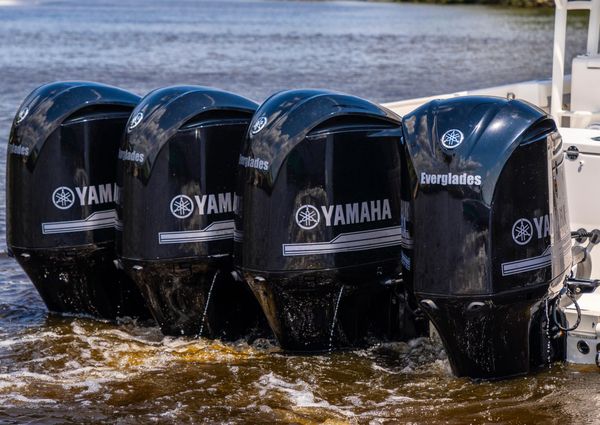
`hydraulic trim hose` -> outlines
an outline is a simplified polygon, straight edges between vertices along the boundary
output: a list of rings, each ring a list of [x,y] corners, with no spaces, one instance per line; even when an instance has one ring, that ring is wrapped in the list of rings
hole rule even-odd
[[[576,329],[579,325],[581,321],[581,309],[573,293],[569,290],[566,285],[562,288],[554,302],[552,308],[552,314],[553,320],[557,327],[562,331],[566,332],[570,332]],[[572,301],[577,313],[577,318],[575,324],[571,327],[565,328],[558,319],[557,312],[560,300],[563,295],[565,295]]]

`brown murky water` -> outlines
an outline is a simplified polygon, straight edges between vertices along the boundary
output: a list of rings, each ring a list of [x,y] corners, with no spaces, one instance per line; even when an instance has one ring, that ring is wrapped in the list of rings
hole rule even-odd
[[[4,338],[0,344],[0,414],[2,419],[38,423],[80,423],[103,422],[132,423],[261,422],[326,423],[514,423],[596,423],[600,406],[597,370],[558,365],[537,375],[496,383],[476,383],[451,377],[440,345],[424,338],[409,342],[380,345],[364,350],[320,356],[293,356],[282,354],[272,341],[261,340],[249,345],[245,342],[225,344],[218,341],[164,338],[156,327],[142,327],[129,321],[116,325],[78,318],[40,317],[38,323]]]
[[[600,423],[600,377],[597,369],[558,365],[532,376],[496,383],[476,383],[452,377],[441,345],[428,339],[374,346],[368,349],[321,356],[292,356],[281,353],[274,340],[228,343],[206,340],[164,338],[156,327],[125,320],[117,324],[49,315],[28,279],[11,259],[0,256],[0,423],[271,423],[473,423]],[[203,84],[224,88],[260,100],[276,90],[300,87],[323,87],[348,92],[381,102],[550,76],[553,16],[549,11],[523,11],[472,6],[446,6],[345,2],[192,1],[35,1],[0,1],[0,146],[5,150],[10,123],[23,97],[42,82],[65,79],[87,79],[118,85],[142,94],[156,87],[181,83]],[[568,51],[582,50],[585,42],[584,20],[572,19]],[[0,157],[0,244],[4,246],[4,151]]]

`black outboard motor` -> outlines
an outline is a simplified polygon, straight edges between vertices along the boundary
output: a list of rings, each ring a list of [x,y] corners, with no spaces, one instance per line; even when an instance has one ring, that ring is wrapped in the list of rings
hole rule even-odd
[[[405,251],[407,259],[403,272],[412,285],[421,305],[437,329],[444,343],[454,375],[474,378],[496,379],[529,373],[530,356],[538,347],[530,347],[530,341],[539,340],[540,316],[545,315],[544,298],[562,284],[571,264],[571,247],[560,136],[552,119],[542,111],[522,101],[487,97],[465,97],[428,103],[403,118],[405,137],[403,153],[411,180],[403,181],[403,197],[407,207],[407,229],[414,242],[413,249]]]
[[[293,351],[317,351],[365,344],[370,331],[394,338],[408,338],[427,329],[425,320],[416,331],[412,317],[406,321],[413,325],[403,327],[405,300],[400,275],[400,246],[402,239],[400,224],[400,153],[401,119],[391,112],[359,98],[322,90],[293,90],[271,96],[256,112],[239,160],[238,195],[243,198],[236,213],[236,266],[257,297],[282,348]]]
[[[89,82],[59,82],[45,85],[32,92],[24,101],[14,121],[8,146],[7,177],[7,240],[8,248],[33,282],[50,311],[64,313],[83,313],[110,319],[120,316],[150,317],[136,285],[115,267],[114,228],[116,221],[115,202],[119,195],[115,182],[117,155],[120,140],[130,113],[140,100],[138,96],[117,88]]]
[[[119,211],[122,222],[121,256],[124,267],[140,287],[156,320],[166,335],[196,335],[214,337],[237,338],[254,326],[262,313],[248,286],[232,279],[234,184],[240,147],[257,104],[237,95],[214,89],[195,86],[176,86],[156,90],[145,96],[132,114],[119,155],[119,184],[123,189]]]

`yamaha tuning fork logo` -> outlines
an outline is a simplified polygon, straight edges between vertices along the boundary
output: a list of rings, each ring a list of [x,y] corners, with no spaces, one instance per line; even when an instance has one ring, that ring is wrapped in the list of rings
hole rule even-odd
[[[535,236],[538,240],[543,238],[548,237],[552,234],[552,228],[549,213],[541,216],[532,217],[531,220],[527,218],[520,218],[515,221],[512,227],[512,240],[518,245],[522,246],[528,244]]]
[[[144,113],[140,112],[133,117],[128,128],[128,132],[132,130],[140,124],[144,117]]]
[[[464,135],[460,130],[456,129],[450,129],[443,134],[441,140],[442,145],[448,149],[453,149],[457,147],[462,143],[464,139]]]
[[[170,204],[170,209],[173,216],[180,219],[186,218],[190,216],[193,212],[194,208],[194,204],[191,198],[185,195],[176,195],[172,200]]]
[[[28,115],[29,111],[29,107],[25,107],[21,109],[18,115],[16,122],[16,124],[20,124]]]
[[[52,201],[55,207],[59,209],[64,210],[68,209],[74,205],[75,199],[75,195],[73,191],[69,188],[64,186],[61,186],[54,190],[52,197]]]
[[[319,224],[320,218],[320,214],[318,210],[314,206],[310,205],[302,205],[297,211],[295,217],[297,225],[303,229],[310,230],[314,228]]]
[[[252,127],[251,132],[252,135],[259,133],[266,125],[268,120],[267,117],[263,116],[256,121]]]
[[[533,233],[533,227],[531,223],[528,219],[522,218],[516,221],[513,225],[512,230],[512,237],[514,242],[519,245],[524,245],[528,243],[532,239]]]

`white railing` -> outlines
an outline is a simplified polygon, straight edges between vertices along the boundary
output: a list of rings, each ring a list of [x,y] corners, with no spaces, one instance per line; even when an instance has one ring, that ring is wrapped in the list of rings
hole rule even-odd
[[[588,23],[587,54],[592,55],[598,54],[600,31],[600,0],[578,0],[574,1],[562,0],[555,0],[556,9],[555,14],[554,42],[553,55],[552,89],[551,104],[551,114],[559,126],[561,125],[561,117],[569,114],[563,108],[565,56],[565,47],[567,24],[567,15],[569,10],[589,10],[590,14]]]

